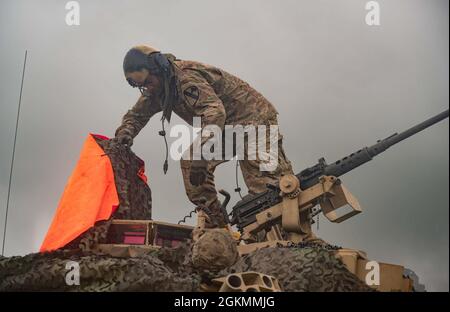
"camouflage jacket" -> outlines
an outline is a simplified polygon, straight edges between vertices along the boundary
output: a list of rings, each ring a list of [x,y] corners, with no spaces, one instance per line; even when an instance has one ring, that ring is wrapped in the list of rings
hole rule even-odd
[[[266,122],[278,113],[271,103],[247,83],[236,77],[218,68],[198,62],[178,60],[169,54],[169,59],[174,66],[180,103],[175,103],[173,111],[191,126],[193,122],[193,117],[202,117],[202,128],[207,125],[214,124],[223,129],[225,124],[230,125],[266,124]],[[141,96],[135,105],[124,115],[121,126],[115,131],[116,136],[121,133],[126,133],[135,137],[146,124],[152,116],[161,111],[160,98]]]

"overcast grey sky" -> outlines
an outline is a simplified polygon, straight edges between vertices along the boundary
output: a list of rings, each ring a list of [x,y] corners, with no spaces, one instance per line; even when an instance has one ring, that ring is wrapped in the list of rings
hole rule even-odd
[[[65,1],[37,1],[3,0],[0,5],[0,221],[2,234],[24,50],[29,51],[17,142],[6,242],[6,255],[20,255],[37,251],[48,228],[67,180],[77,161],[82,144],[89,132],[112,136],[123,115],[137,100],[138,91],[129,87],[122,74],[122,58],[130,47],[137,44],[149,44],[184,59],[200,61],[220,67],[243,78],[267,97],[277,107],[286,152],[296,172],[315,163],[322,156],[331,162],[397,131],[401,131],[449,108],[449,81],[448,0],[413,0],[379,1],[381,9],[381,26],[368,26],[365,22],[365,0],[206,1],[156,0],[149,1],[81,0],[81,26],[67,26],[65,22]],[[361,203],[363,213],[341,224],[332,224],[321,218],[318,235],[331,243],[366,251],[371,259],[403,265],[415,271],[429,290],[449,290],[449,191],[448,119],[390,149],[367,164],[343,177],[343,181]],[[157,132],[160,126],[157,114],[135,140],[134,151],[145,160],[154,202],[153,215],[156,220],[176,222],[194,206],[186,198],[178,162],[170,161],[168,175],[164,175],[161,167],[164,155],[163,143]],[[220,166],[216,172],[217,187],[234,190],[234,161]],[[183,122],[175,115],[172,125]],[[238,200],[234,195],[230,206]]]

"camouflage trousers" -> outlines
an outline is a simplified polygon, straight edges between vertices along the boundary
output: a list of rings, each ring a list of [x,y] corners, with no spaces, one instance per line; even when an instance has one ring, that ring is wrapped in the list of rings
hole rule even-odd
[[[267,184],[278,184],[279,179],[282,175],[289,174],[293,174],[291,163],[287,158],[283,149],[282,142],[282,134],[277,130],[277,142],[274,143],[277,145],[276,166],[273,171],[262,171],[259,166],[264,162],[257,153],[256,157],[248,157],[249,153],[249,144],[248,137],[246,137],[244,147],[244,159],[240,159],[239,163],[243,176],[246,185],[250,194],[254,194],[262,192],[267,189]],[[197,206],[202,204],[209,208],[212,213],[218,212],[217,210],[220,206],[214,181],[214,172],[216,167],[221,164],[228,161],[225,159],[208,161],[207,176],[206,181],[199,186],[195,186],[190,183],[190,174],[193,161],[182,159],[180,163],[181,167],[186,194],[191,202]],[[276,114],[275,116],[265,121],[264,125],[268,126],[273,125],[278,125]],[[266,136],[266,149],[269,150],[270,140],[270,134],[269,127],[267,127]],[[236,155],[236,148],[234,145],[233,155]],[[191,145],[190,150],[192,154],[193,145]]]

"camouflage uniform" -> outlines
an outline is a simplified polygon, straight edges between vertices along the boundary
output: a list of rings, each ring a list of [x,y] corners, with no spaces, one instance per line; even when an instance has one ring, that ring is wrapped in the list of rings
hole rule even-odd
[[[173,111],[191,126],[193,122],[193,117],[201,117],[202,129],[207,125],[217,125],[223,130],[225,125],[276,125],[278,113],[271,103],[247,83],[236,77],[218,68],[197,62],[179,60],[170,54],[166,54],[174,66],[174,71],[177,78],[177,85],[180,102],[174,105]],[[250,193],[258,193],[264,191],[268,183],[274,184],[282,174],[293,173],[290,161],[286,158],[282,146],[282,137],[279,133],[278,140],[278,167],[272,172],[260,171],[259,166],[260,160],[239,160],[244,179]],[[189,180],[192,160],[181,160],[181,166],[186,192],[191,202],[198,206],[204,198],[207,205],[214,214],[219,204],[215,187],[213,174],[216,166],[226,160],[213,160],[208,162],[206,182],[198,186],[193,186]],[[141,96],[136,104],[123,118],[122,125],[116,130],[116,134],[126,134],[135,137],[153,115],[161,111],[160,104],[160,98]]]

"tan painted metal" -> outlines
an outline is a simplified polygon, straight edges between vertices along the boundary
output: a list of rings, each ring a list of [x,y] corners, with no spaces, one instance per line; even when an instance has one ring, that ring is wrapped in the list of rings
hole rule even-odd
[[[404,276],[404,267],[399,265],[377,262],[379,266],[379,285],[368,285],[371,287],[379,291],[386,292],[409,292],[413,291],[413,281],[409,278]],[[366,264],[370,262],[365,253],[359,250],[347,249],[340,249],[335,251],[335,255],[344,263],[348,270],[357,276],[361,281],[366,282],[366,277],[370,272],[372,268],[366,268]]]
[[[171,229],[185,231],[186,233],[191,232],[194,228],[191,226],[174,224],[160,221],[146,220],[125,220],[115,219],[110,223],[113,225],[140,225],[145,226],[145,237],[144,244],[132,244],[110,243],[97,244],[93,249],[97,252],[104,254],[108,254],[117,257],[134,257],[146,253],[151,250],[156,250],[160,248],[155,241],[157,233],[160,227],[173,228]]]
[[[261,212],[256,215],[256,222],[248,225],[243,229],[242,239],[249,241],[254,241],[257,233],[263,230],[267,230],[270,233],[266,239],[271,240],[277,240],[281,239],[276,230],[272,230],[273,226],[281,224],[281,229],[287,233],[290,239],[296,243],[300,242],[311,234],[310,219],[310,209],[319,203],[326,218],[332,222],[339,223],[361,212],[360,206],[356,198],[341,184],[340,180],[332,176],[322,176],[317,184],[301,192],[299,181],[295,175],[285,175],[280,180],[280,184],[282,202]],[[348,207],[352,209],[338,217],[337,210],[343,207]],[[280,228],[277,230],[281,233]]]
[[[268,241],[256,243],[246,244],[242,244],[237,246],[238,251],[241,256],[243,256],[257,250],[262,248],[273,247],[282,246],[286,246],[290,243],[292,243],[290,241],[280,240],[274,240],[272,241]]]
[[[102,254],[110,255],[114,257],[124,258],[133,257],[137,257],[141,255],[145,254],[153,250],[157,250],[161,248],[160,246],[139,245],[119,244],[97,244],[93,250],[97,253]]]
[[[323,214],[332,222],[339,223],[361,212],[362,211],[358,201],[341,183],[335,183],[332,190],[334,196],[327,196],[320,204]],[[340,216],[337,215],[337,210],[340,208],[346,206],[352,209],[350,211]]]
[[[212,289],[215,285],[215,291],[222,292],[280,292],[281,288],[279,282],[275,277],[261,273],[252,271],[247,272],[237,273],[230,274],[224,277],[218,278],[212,280],[213,284]]]

